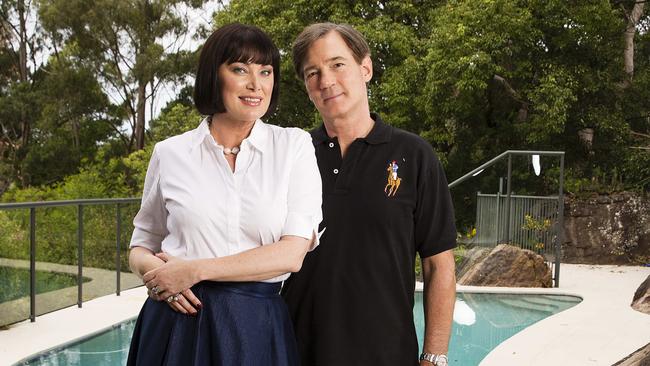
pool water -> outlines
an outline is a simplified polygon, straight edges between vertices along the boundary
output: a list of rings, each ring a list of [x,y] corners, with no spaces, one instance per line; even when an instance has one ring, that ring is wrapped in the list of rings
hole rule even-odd
[[[449,355],[450,365],[476,366],[492,349],[505,340],[530,325],[549,316],[567,309],[579,303],[581,299],[577,297],[554,295],[490,294],[460,293],[457,296]],[[53,351],[21,364],[24,365],[56,366],[71,365],[125,365],[128,354],[129,343],[135,323],[135,319],[117,325],[110,330],[65,348]],[[416,292],[415,298],[414,316],[419,344],[422,345],[424,328],[424,319],[422,307],[422,293]]]
[[[556,295],[458,293],[456,303],[448,356],[451,365],[476,366],[496,346],[525,328],[547,317],[567,309],[581,302],[581,298],[570,296]],[[422,303],[422,293],[416,293],[414,313],[418,342],[422,348],[424,329],[424,317]]]
[[[29,296],[30,277],[28,268],[19,268],[0,266],[0,303],[17,299],[24,297]],[[68,287],[76,286],[77,276],[72,274],[56,272],[36,271],[36,293],[38,294],[56,290]],[[84,283],[90,279],[84,278]]]
[[[57,366],[79,365],[86,366],[110,366],[125,365],[127,360],[129,346],[135,323],[135,318],[128,321],[118,324],[111,329],[80,342],[64,348],[52,351],[32,360],[19,364],[22,365]]]

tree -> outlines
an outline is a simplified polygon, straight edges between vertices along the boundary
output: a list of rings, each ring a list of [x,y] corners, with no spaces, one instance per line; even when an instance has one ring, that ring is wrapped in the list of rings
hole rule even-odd
[[[626,27],[624,35],[625,48],[624,49],[624,69],[628,79],[625,81],[624,86],[628,86],[634,75],[635,37],[637,33],[637,28],[644,14],[645,1],[621,1],[620,5],[626,20]]]
[[[66,57],[65,52],[60,52],[58,57],[52,57],[47,66],[42,67],[39,73],[43,74],[36,86],[39,92],[37,102],[40,107],[40,113],[34,126],[32,135],[33,143],[22,164],[31,185],[53,184],[62,180],[69,175],[77,173],[84,162],[92,161],[99,146],[115,133],[112,127],[120,121],[111,116],[109,101],[89,68],[72,58]]]
[[[36,11],[31,1],[19,0],[8,0],[0,3],[0,63],[1,67],[0,76],[0,153],[2,160],[0,167],[2,179],[0,179],[0,194],[15,179],[24,184],[27,178],[22,172],[20,163],[27,153],[30,144],[31,132],[36,114],[31,112],[38,111],[38,105],[35,104],[34,73],[42,64],[40,60],[43,40],[40,30],[40,25],[36,16]],[[27,25],[29,21],[32,25],[30,30]]]
[[[142,149],[145,144],[145,121],[146,103],[154,99],[157,90],[163,82],[180,82],[191,68],[193,57],[191,53],[178,50],[188,30],[188,18],[181,16],[181,7],[199,8],[205,0],[132,0],[128,1],[116,0],[56,0],[51,1],[40,1],[39,13],[46,29],[52,32],[55,44],[73,45],[78,54],[78,58],[87,62],[104,88],[106,94],[120,107],[123,117],[128,121],[131,133],[122,137],[128,148]],[[172,39],[168,46],[166,39]],[[119,130],[122,126],[114,126]]]
[[[643,125],[637,132],[650,136],[648,125],[649,75],[647,36],[648,16],[639,12],[643,1],[631,0],[612,2],[602,0],[569,2],[563,0],[387,1],[233,1],[214,17],[216,26],[235,21],[258,25],[270,34],[281,50],[283,78],[279,112],[270,120],[280,125],[312,126],[315,113],[291,67],[291,42],[306,24],[322,21],[350,23],[368,38],[372,51],[374,74],[369,93],[372,109],[381,113],[389,123],[416,133],[431,142],[445,166],[449,179],[456,178],[507,149],[565,150],[569,179],[621,179],[622,168],[627,183],[637,187],[650,187],[650,178],[644,165],[649,159],[638,159],[639,149],[630,154],[630,120]],[[498,173],[492,172],[492,180],[484,187],[473,185],[471,194],[458,187],[454,192],[470,208],[474,190],[493,191]],[[524,182],[518,191],[545,193],[556,189],[557,182]],[[632,49],[634,57],[634,82],[626,89],[620,87],[631,75],[623,69]],[[593,131],[593,141],[580,138],[587,131]],[[636,24],[636,32],[630,37],[630,22]],[[464,207],[456,207],[468,217],[473,216]]]

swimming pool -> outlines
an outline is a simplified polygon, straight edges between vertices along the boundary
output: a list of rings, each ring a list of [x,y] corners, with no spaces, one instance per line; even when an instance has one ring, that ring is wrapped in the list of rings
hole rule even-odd
[[[0,266],[0,303],[17,299],[22,297],[29,296],[30,276],[28,268],[19,268]],[[77,285],[77,276],[74,274],[44,271],[36,271],[36,293],[39,294]],[[84,277],[82,281],[86,282],[90,280]]]
[[[451,365],[476,366],[493,349],[499,344],[525,328],[549,316],[560,312],[578,304],[582,299],[573,296],[559,295],[472,293],[458,293],[455,307],[453,324],[448,356]],[[421,347],[423,341],[424,325],[424,317],[422,305],[422,293],[416,293],[414,313],[418,341]]]
[[[469,293],[458,293],[449,352],[450,365],[476,366],[497,345],[528,326],[551,315],[569,308],[579,303],[581,299],[576,297],[559,295],[490,294]],[[134,319],[115,326],[107,331],[63,348],[49,352],[18,364],[23,365],[57,366],[61,365],[122,365],[126,362],[129,344],[135,321]],[[414,314],[419,344],[422,345],[424,321],[422,306],[422,293],[416,292]]]

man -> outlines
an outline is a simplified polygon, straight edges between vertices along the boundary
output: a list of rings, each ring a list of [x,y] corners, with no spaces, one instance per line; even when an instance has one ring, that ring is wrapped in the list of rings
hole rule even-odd
[[[454,249],[456,236],[452,205],[444,172],[430,145],[418,136],[389,126],[369,110],[367,87],[373,72],[369,47],[361,34],[348,25],[322,23],[309,26],[296,39],[293,49],[294,64],[297,74],[304,82],[308,95],[322,116],[324,125],[311,132],[323,184],[323,219],[320,230],[324,230],[319,247],[307,255],[300,272],[292,275],[281,290],[291,313],[303,365],[351,366],[360,365],[401,366],[418,365],[418,347],[413,321],[415,254],[420,253],[423,269],[425,305],[425,337],[420,365],[445,365],[455,299]]]

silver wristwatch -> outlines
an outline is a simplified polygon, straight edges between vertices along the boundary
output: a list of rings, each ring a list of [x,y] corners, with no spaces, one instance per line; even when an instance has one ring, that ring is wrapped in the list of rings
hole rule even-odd
[[[438,366],[448,366],[448,359],[446,355],[442,354],[438,355],[424,352],[420,355],[420,361],[424,360],[432,363],[433,365]]]

